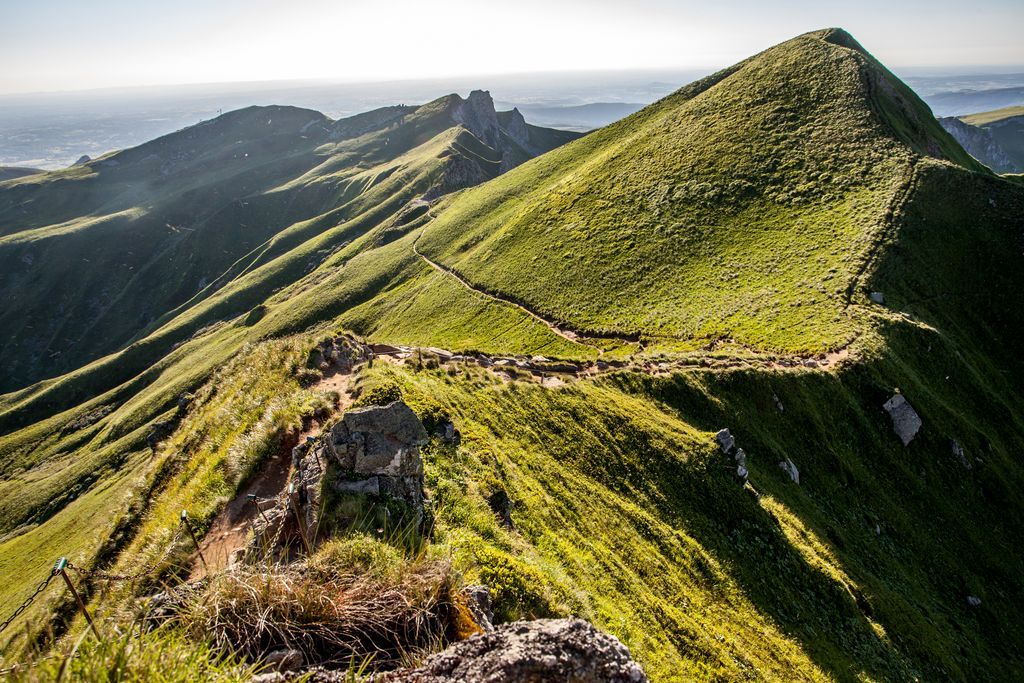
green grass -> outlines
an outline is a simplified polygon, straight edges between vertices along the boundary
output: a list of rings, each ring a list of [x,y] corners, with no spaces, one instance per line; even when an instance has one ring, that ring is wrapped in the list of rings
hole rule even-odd
[[[1020,116],[1024,116],[1024,106],[1015,106],[1013,107],[1007,107],[991,111],[974,114],[958,117],[963,121],[969,124],[977,126],[983,126],[1010,118]]]
[[[102,641],[84,638],[72,655],[45,660],[35,667],[11,673],[9,680],[15,683],[36,683],[45,681],[70,680],[86,683],[114,683],[124,681],[150,681],[154,683],[244,683],[258,672],[258,668],[240,663],[237,659],[214,649],[207,643],[190,638],[178,631],[167,629],[145,632],[133,628]]]
[[[435,545],[452,553],[469,578],[495,586],[496,610],[506,619],[575,613],[624,639],[654,680],[727,679],[810,680],[1005,679],[1020,663],[1013,605],[1021,598],[1021,559],[1010,547],[1020,523],[999,513],[1020,505],[1020,472],[1011,464],[1022,434],[1019,420],[997,440],[1002,410],[1020,411],[1015,399],[972,382],[936,387],[930,377],[963,364],[936,333],[908,326],[890,333],[889,343],[913,354],[930,343],[932,356],[914,360],[880,347],[874,360],[838,374],[698,371],[657,379],[628,373],[552,391],[530,384],[503,384],[480,372],[408,371],[379,366],[366,382],[400,384],[406,399],[424,413],[440,409],[452,416],[464,437],[458,449],[433,442],[427,453],[427,479],[437,514]],[[901,447],[880,407],[898,383],[924,417],[926,428],[909,450]],[[728,425],[750,455],[752,482],[763,495],[757,502],[733,482],[729,465],[713,444],[713,432]],[[512,499],[515,531],[504,529],[485,501],[500,488]],[[976,472],[966,473],[949,451],[948,438],[956,438],[972,453],[986,453]],[[801,468],[801,486],[793,485],[776,464],[788,456]],[[985,591],[983,611],[972,612],[964,598]],[[966,409],[954,399],[967,395],[976,409]],[[963,549],[970,548],[971,566],[962,564]]]
[[[848,38],[853,47],[837,44],[832,33],[815,33],[796,38],[682,90],[632,116],[526,164],[488,184],[463,193],[423,233],[420,250],[463,274],[484,289],[497,291],[577,330],[687,339],[731,339],[766,351],[817,352],[845,346],[859,331],[847,312],[850,293],[874,245],[888,228],[888,216],[905,191],[918,153],[947,156],[980,170],[941,129],[916,97]],[[788,76],[799,64],[800,78]]]

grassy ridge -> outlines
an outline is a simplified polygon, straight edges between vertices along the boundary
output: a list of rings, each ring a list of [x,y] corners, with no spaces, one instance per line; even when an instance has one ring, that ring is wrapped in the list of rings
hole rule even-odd
[[[932,343],[933,354],[916,362],[881,348],[875,360],[840,373],[691,372],[658,379],[624,373],[597,384],[585,383],[554,391],[523,384],[504,385],[484,376],[376,369],[368,382],[397,383],[421,411],[443,409],[454,417],[464,437],[458,450],[436,444],[428,456],[428,480],[438,507],[438,543],[450,547],[465,572],[496,587],[497,610],[508,617],[570,612],[586,616],[625,640],[655,680],[764,678],[769,680],[882,679],[1006,679],[1020,664],[1013,606],[1021,597],[1021,559],[1011,548],[1020,523],[999,512],[1020,506],[1020,474],[1010,456],[1022,445],[1016,428],[986,448],[982,435],[999,431],[1002,410],[1021,407],[977,384],[935,388],[931,376],[961,365],[954,350],[932,331],[906,326],[887,341],[911,354]],[[908,450],[894,437],[881,406],[897,382],[925,417],[925,431]],[[763,495],[757,502],[734,484],[728,463],[713,444],[713,431],[728,425],[750,455],[752,482]],[[486,501],[500,488],[511,498],[515,531],[504,529]],[[967,473],[948,449],[952,437],[986,462]],[[801,486],[794,485],[776,464],[788,456],[801,468]],[[965,411],[949,400],[966,394],[978,409]],[[982,611],[973,611],[965,597],[984,592]],[[973,562],[965,568],[961,555],[968,547]]]
[[[422,251],[491,290],[499,291],[577,329],[696,339],[729,339],[770,351],[815,352],[842,347],[856,335],[856,326],[846,313],[849,295],[895,204],[902,200],[917,154],[948,156],[980,170],[933,120],[921,101],[861,50],[835,43],[837,33],[816,33],[794,39],[668,97],[630,117],[531,162],[485,186],[465,193],[427,229],[420,243]]]

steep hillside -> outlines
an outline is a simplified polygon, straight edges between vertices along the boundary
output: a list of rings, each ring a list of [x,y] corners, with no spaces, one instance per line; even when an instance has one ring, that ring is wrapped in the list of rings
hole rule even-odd
[[[915,160],[925,154],[979,168],[935,122],[923,103],[842,33],[805,35],[685,88],[642,111],[465,196],[425,231],[417,246],[427,256],[458,271],[483,288],[502,293],[581,333],[639,338],[654,344],[703,344],[723,339],[765,350],[809,353],[842,348],[856,336],[858,325],[845,312],[852,297],[861,302],[867,296],[858,279],[874,244],[887,229],[890,215],[911,182]]]
[[[275,235],[267,251],[200,299],[166,312],[131,345],[61,376],[0,396],[0,534],[0,604],[20,605],[62,554],[79,567],[145,575],[129,582],[76,574],[95,614],[123,628],[133,599],[185,581],[198,564],[191,545],[174,535],[185,508],[202,538],[273,462],[289,462],[292,446],[335,420],[350,404],[405,400],[433,431],[450,419],[459,437],[438,430],[423,451],[433,530],[409,559],[452,562],[462,580],[489,586],[498,620],[576,614],[624,640],[652,680],[1013,680],[1024,665],[1019,605],[1024,603],[1024,557],[1015,549],[1024,521],[1024,368],[1015,344],[1024,329],[1024,186],[991,173],[957,146],[918,98],[842,31],[832,29],[798,37],[683,89],[628,118],[497,175],[520,158],[565,139],[521,124],[515,113],[495,114],[483,94],[348,121],[350,131],[397,113],[391,132],[317,144],[317,165],[260,195],[322,197],[364,171],[416,169],[423,183],[377,181],[359,195],[362,211],[298,222]],[[85,625],[54,583],[0,636],[6,663],[42,648],[68,649]],[[344,372],[318,360],[343,333],[373,344],[405,345]],[[409,552],[409,534],[373,524],[391,500],[360,498],[374,558]],[[921,424],[906,443],[883,407],[897,393],[910,403]],[[193,632],[185,645],[172,634],[163,646],[205,663],[211,644]],[[748,482],[714,438],[725,427],[744,450]],[[422,139],[417,126],[433,119],[458,122]],[[191,680],[188,668],[167,670],[168,680]],[[349,167],[345,148],[369,166]]]
[[[420,107],[389,107],[335,122],[314,111],[285,107],[254,107],[227,114],[128,150],[118,152],[63,170],[0,184],[0,298],[5,301],[0,321],[5,334],[0,345],[0,361],[5,369],[0,389],[8,391],[73,369],[120,348],[160,326],[176,309],[195,305],[245,273],[329,229],[381,208],[390,215],[404,202],[431,191],[439,194],[481,182],[576,136],[527,126],[517,111],[503,113],[500,125],[489,95],[478,91],[465,100],[453,95]],[[312,269],[340,244],[335,242],[309,258],[306,269]],[[472,140],[462,143],[451,133],[461,122]],[[450,142],[436,144],[446,134]]]
[[[1024,107],[1008,107],[1003,109],[955,118],[951,117],[940,119],[940,123],[951,133],[964,148],[980,161],[999,173],[1019,173],[1024,171]]]

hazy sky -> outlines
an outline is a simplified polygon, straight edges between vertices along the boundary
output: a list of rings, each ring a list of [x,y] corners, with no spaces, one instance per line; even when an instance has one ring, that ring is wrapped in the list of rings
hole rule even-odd
[[[1024,65],[1024,0],[793,0],[774,2],[730,0],[503,0],[499,2],[451,0],[277,0],[0,0],[0,93],[186,83],[290,79],[366,80],[556,70],[724,66],[804,31],[831,26],[844,26],[868,49],[891,66]]]

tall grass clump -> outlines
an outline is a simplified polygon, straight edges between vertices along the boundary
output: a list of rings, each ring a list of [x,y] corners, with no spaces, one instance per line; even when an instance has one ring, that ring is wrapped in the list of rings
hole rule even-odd
[[[206,589],[181,605],[177,618],[187,634],[209,639],[223,651],[235,651],[255,662],[278,648],[301,650],[306,662],[344,668],[355,662],[372,661],[373,668],[392,668],[478,630],[460,591],[460,579],[447,562],[403,555],[393,547],[364,535],[329,541],[304,563],[270,568],[239,568],[215,576]]]

